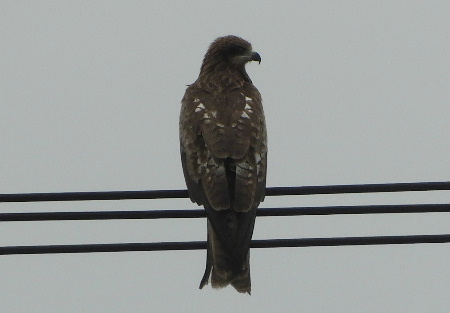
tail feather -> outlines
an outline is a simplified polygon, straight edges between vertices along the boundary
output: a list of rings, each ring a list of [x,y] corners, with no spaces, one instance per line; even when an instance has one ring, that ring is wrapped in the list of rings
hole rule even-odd
[[[209,277],[211,277],[211,284],[213,288],[222,288],[231,284],[239,293],[251,293],[250,265],[249,262],[249,252],[248,250],[245,256],[240,256],[225,250],[219,241],[210,223],[208,221],[208,243],[206,267],[203,277],[200,284],[200,289],[208,284]]]

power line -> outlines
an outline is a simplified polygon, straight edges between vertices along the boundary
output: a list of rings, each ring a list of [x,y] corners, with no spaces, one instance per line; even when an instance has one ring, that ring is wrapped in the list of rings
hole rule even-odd
[[[201,218],[206,216],[205,211],[197,209],[198,210],[164,210],[142,211],[106,211],[84,212],[52,212],[30,213],[0,213],[0,222],[11,221],[45,221],[68,220],[101,220],[124,219],[150,219],[173,218]],[[412,205],[379,205],[357,206],[336,206],[314,207],[296,207],[274,208],[258,208],[257,212],[257,216],[285,216],[308,215],[326,215],[349,214],[370,214],[393,213],[419,213],[442,212],[450,212],[450,204],[416,204]]]
[[[116,252],[149,251],[188,250],[197,250],[206,248],[206,242],[202,241],[193,241],[191,242],[167,242],[145,243],[98,244],[70,245],[27,246],[18,246],[0,247],[0,255],[37,254],[56,254],[79,253]],[[338,246],[373,245],[390,245],[409,244],[432,243],[446,243],[450,242],[450,234],[442,234],[440,235],[422,235],[400,236],[351,237],[317,238],[289,239],[253,240],[251,244],[251,248],[269,248],[292,247]]]
[[[154,211],[114,211],[82,212],[51,212],[29,213],[6,213],[0,214],[0,221],[30,221],[131,219],[186,218],[196,218],[205,217],[205,210],[158,210]],[[74,253],[141,251],[183,250],[194,250],[206,248],[206,242],[190,242],[129,243],[113,244],[65,245],[35,246],[20,246],[0,247],[0,255],[25,254]],[[369,245],[413,244],[422,243],[445,243],[450,242],[450,234],[438,235],[384,236],[370,237],[350,237],[253,240],[250,247],[257,248],[330,246]],[[415,213],[436,212],[450,212],[450,204],[416,204],[412,205],[383,205],[349,206],[303,207],[277,208],[261,208],[256,211],[258,216],[328,215],[337,214]],[[151,191],[123,191],[89,192],[40,193],[18,194],[6,194],[0,195],[0,202],[72,201],[93,200],[148,199],[175,198],[187,198],[189,193],[185,190],[153,190]],[[383,192],[450,190],[450,182],[424,182],[416,183],[345,185],[290,187],[278,187],[266,188],[267,196],[294,195],[331,194]]]
[[[151,190],[147,191],[116,191],[94,192],[73,192],[51,193],[33,193],[11,194],[0,194],[0,202],[30,202],[53,201],[74,201],[97,200],[114,200],[137,199],[151,199],[174,198],[187,198],[188,194],[187,190]],[[266,196],[298,195],[329,194],[391,192],[416,191],[445,190],[450,190],[450,182],[420,182],[416,183],[407,183],[373,184],[341,185],[315,186],[289,187],[271,187],[266,189]]]

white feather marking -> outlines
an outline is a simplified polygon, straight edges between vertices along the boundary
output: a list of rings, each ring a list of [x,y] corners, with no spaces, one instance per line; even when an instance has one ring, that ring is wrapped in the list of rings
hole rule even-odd
[[[217,123],[217,125],[216,123],[217,127],[222,127],[220,128],[225,127],[225,125],[221,123]]]
[[[218,167],[218,165],[213,158],[210,158],[207,163],[209,167],[210,166]]]
[[[252,110],[251,106],[249,106],[246,102],[245,109],[248,110]]]
[[[197,98],[195,98],[194,101],[194,103],[199,102],[201,101]]]
[[[256,168],[257,170],[257,176],[259,176],[260,169],[261,163],[261,155],[259,153],[255,153]]]
[[[244,163],[240,163],[236,164],[236,166],[242,169],[247,170],[253,170],[253,166],[252,166],[247,162],[242,162]]]
[[[253,101],[253,99],[249,97],[246,96],[245,99],[247,101]]]
[[[205,109],[205,106],[201,103],[196,107],[195,112],[199,112]]]
[[[249,119],[250,118],[248,114],[245,112],[243,112],[241,116],[243,118]]]
[[[211,111],[212,116],[213,116],[215,119],[217,115],[217,111]]]

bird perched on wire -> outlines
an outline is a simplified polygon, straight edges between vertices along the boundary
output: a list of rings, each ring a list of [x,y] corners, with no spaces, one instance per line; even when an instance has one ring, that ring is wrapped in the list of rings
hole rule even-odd
[[[255,222],[256,210],[260,202],[264,200],[266,184],[267,152],[267,141],[265,117],[263,111],[261,95],[250,79],[245,69],[246,63],[252,61],[262,62],[260,55],[252,50],[251,44],[242,38],[230,35],[218,38],[211,44],[204,57],[198,79],[186,89],[182,102],[179,127],[182,165],[185,179],[191,200],[199,205],[203,205],[207,213],[208,225],[206,270],[200,284],[200,289],[207,285],[210,275],[212,288],[220,288],[231,284],[238,292],[251,294],[249,255],[250,244]]]

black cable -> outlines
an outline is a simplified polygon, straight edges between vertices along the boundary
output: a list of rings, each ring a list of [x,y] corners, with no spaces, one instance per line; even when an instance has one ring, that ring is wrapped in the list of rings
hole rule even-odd
[[[29,202],[52,201],[72,201],[95,200],[113,200],[136,199],[188,198],[188,190],[151,190],[149,191],[117,191],[95,192],[73,192],[51,193],[36,193],[14,194],[0,194],[0,202]],[[271,187],[266,189],[266,196],[297,195],[328,194],[363,193],[386,192],[419,191],[442,190],[450,190],[450,182],[420,182],[418,183],[402,183],[380,184],[339,185],[319,186],[287,187]]]
[[[342,185],[314,186],[292,187],[274,187],[265,189],[268,196],[297,195],[328,194],[366,193],[393,192],[421,191],[442,190],[450,190],[450,181],[446,182],[429,182],[407,183],[370,184]]]
[[[0,247],[0,255],[37,254],[83,253],[111,252],[150,251],[185,250],[197,250],[206,248],[206,242],[202,241],[196,241],[192,242],[168,242],[146,243],[99,244],[69,245],[29,246],[18,246]],[[251,244],[251,248],[269,248],[292,247],[334,246],[373,245],[387,245],[408,244],[431,243],[446,243],[450,242],[450,234],[443,234],[441,235],[423,235],[401,236],[350,237],[318,238],[288,239],[253,240]]]
[[[5,221],[44,221],[67,220],[101,220],[124,219],[150,219],[173,218],[201,218],[206,216],[203,209],[195,210],[165,210],[143,211],[107,211],[85,212],[53,212],[31,213],[0,213],[0,222]],[[442,212],[450,212],[450,204],[416,204],[412,205],[379,205],[357,206],[337,206],[315,207],[297,207],[275,208],[260,208],[256,211],[258,216],[284,216],[307,215],[325,215],[348,214],[369,214],[392,213],[419,213]]]
[[[12,194],[0,194],[0,202],[31,202],[54,201],[74,201],[97,200],[108,200],[143,199],[181,198],[187,198],[188,194],[187,190],[151,190],[149,191],[116,191],[94,192],[73,192],[51,193],[34,193]]]

